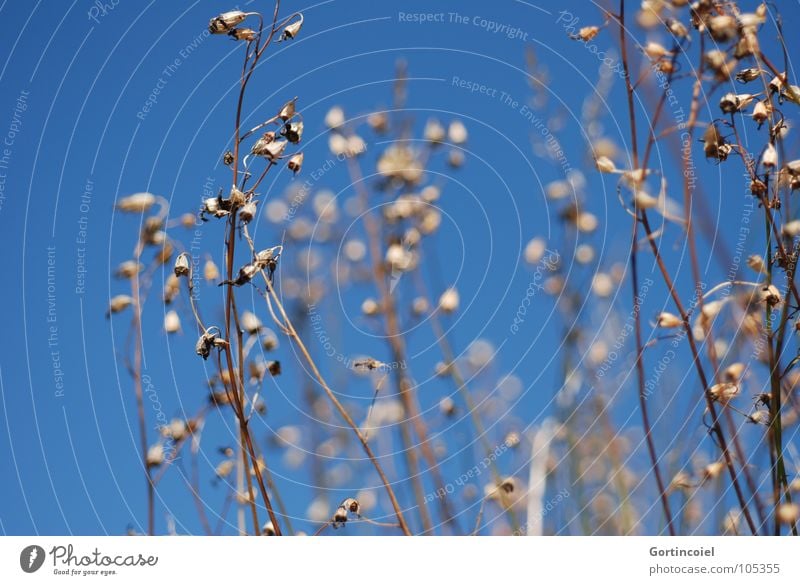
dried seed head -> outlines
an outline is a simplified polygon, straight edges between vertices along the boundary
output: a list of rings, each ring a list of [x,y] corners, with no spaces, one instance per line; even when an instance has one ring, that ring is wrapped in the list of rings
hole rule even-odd
[[[732,382],[724,382],[713,385],[709,390],[709,393],[712,398],[722,403],[726,403],[737,396],[740,391],[739,385]]]
[[[439,308],[445,313],[452,313],[459,309],[460,297],[458,292],[454,287],[450,287],[443,292],[439,300]]]
[[[258,201],[253,200],[244,204],[241,208],[239,212],[239,216],[242,222],[246,224],[252,221],[255,216],[257,209],[257,205]]]
[[[769,83],[769,88],[772,93],[780,93],[784,86],[786,77],[785,72],[780,75],[776,75]]]
[[[270,375],[274,377],[280,375],[282,370],[281,369],[281,362],[277,360],[267,361],[266,368]]]
[[[216,345],[217,334],[209,329],[200,336],[196,344],[195,350],[197,355],[201,356],[205,360],[209,357],[211,349]]]
[[[539,263],[543,257],[546,250],[546,244],[543,238],[537,237],[530,240],[526,246],[524,252],[525,261],[529,264],[534,265]]]
[[[693,488],[694,486],[690,476],[685,471],[680,471],[673,477],[670,483],[669,489],[670,491],[685,490]]]
[[[798,493],[800,492],[800,477],[796,477],[791,481],[789,485],[789,489],[793,492]]]
[[[468,136],[467,130],[463,123],[459,120],[451,122],[448,129],[448,140],[454,144],[459,145],[466,143]]]
[[[279,38],[279,42],[289,39],[294,39],[302,28],[303,20],[303,15],[298,13],[298,19],[284,28],[283,32]]]
[[[247,18],[247,14],[238,10],[223,13],[211,19],[209,23],[209,31],[213,34],[223,34],[227,33]]]
[[[218,464],[215,469],[215,474],[218,478],[223,479],[229,476],[235,468],[235,464],[233,460],[229,459],[225,459]]]
[[[287,146],[288,142],[285,140],[274,140],[274,133],[271,141],[267,138],[268,132],[253,146],[252,153],[255,155],[262,156],[271,161],[274,161],[282,156]]]
[[[296,106],[297,96],[284,104],[279,113],[278,117],[285,122],[294,116],[296,112]]]
[[[575,34],[570,35],[570,38],[574,40],[579,40],[583,42],[587,42],[590,41],[596,37],[600,30],[599,26],[587,26],[583,27]]]
[[[141,272],[144,267],[142,263],[133,260],[129,260],[121,263],[116,269],[115,274],[118,278],[132,278]]]
[[[424,139],[435,144],[441,144],[446,139],[446,131],[443,125],[438,120],[431,118],[426,123],[423,135]]]
[[[665,23],[667,28],[675,37],[680,38],[687,38],[689,34],[687,27],[681,22],[673,18],[666,18]]]
[[[781,503],[778,508],[776,515],[778,520],[782,523],[788,525],[793,525],[797,523],[800,518],[800,506],[796,503]]]
[[[259,318],[253,313],[249,311],[246,311],[241,314],[239,321],[242,330],[250,334],[256,334],[260,331],[262,324]]]
[[[440,400],[439,405],[439,409],[441,413],[445,416],[451,416],[455,414],[456,410],[455,401],[449,397],[445,397]]]
[[[605,156],[600,156],[596,158],[596,166],[598,170],[602,173],[616,173],[617,169],[613,161],[609,157]]]
[[[721,98],[719,106],[723,113],[732,113],[740,111],[744,109],[755,99],[756,95],[752,94],[740,94],[728,93]]]
[[[412,305],[412,311],[415,316],[420,316],[426,314],[430,310],[430,306],[428,300],[423,297],[418,297],[413,300]]]
[[[271,521],[267,521],[263,526],[261,531],[263,536],[276,536],[276,534],[273,523]]]
[[[652,196],[643,189],[636,189],[633,200],[634,206],[638,209],[651,209],[656,207],[660,204],[657,198]]]
[[[146,463],[148,467],[157,467],[164,463],[165,458],[164,453],[163,445],[161,443],[157,443],[149,447],[146,456]]]
[[[506,447],[511,449],[515,448],[519,446],[521,442],[521,438],[518,432],[514,431],[510,431],[506,436],[504,440]]]
[[[643,51],[649,58],[654,60],[658,60],[666,56],[672,55],[672,52],[668,51],[664,46],[658,43],[654,42],[648,42],[643,49]]]
[[[304,158],[304,154],[301,152],[293,155],[289,160],[286,166],[295,174],[301,171]]]
[[[114,297],[110,300],[107,316],[118,313],[124,310],[128,307],[132,305],[133,301],[132,297],[122,294],[124,295],[118,295]]]
[[[755,424],[768,425],[770,420],[770,416],[769,411],[765,410],[758,410],[751,414],[748,418],[748,422]]]
[[[777,165],[778,155],[777,151],[772,143],[769,143],[766,148],[763,154],[761,159],[761,163],[764,167],[769,169],[773,168]]]
[[[383,112],[373,112],[367,118],[367,122],[374,132],[382,134],[388,131],[389,127],[389,123],[388,116]]]
[[[143,192],[130,195],[118,200],[116,207],[120,211],[128,213],[143,213],[147,211],[153,206],[156,201],[156,196],[150,193],[144,192]]]
[[[673,314],[667,312],[663,312],[658,315],[656,322],[658,327],[665,328],[675,328],[683,326],[683,320],[679,317]]]
[[[738,34],[737,22],[735,17],[731,15],[717,15],[706,20],[706,26],[709,33],[716,42],[727,42],[733,40]]]
[[[301,142],[304,126],[303,121],[297,121],[295,122],[287,122],[282,129],[282,135],[291,143],[295,144]]]
[[[179,277],[183,276],[190,277],[190,264],[188,254],[184,252],[179,255],[176,259],[174,266],[174,272],[175,276]]]
[[[346,508],[339,506],[335,512],[332,518],[332,525],[336,528],[347,523],[348,517],[348,513]]]
[[[718,478],[725,469],[725,463],[721,461],[717,461],[707,465],[704,469],[703,473],[703,477],[704,481],[708,480],[712,480]]]
[[[773,307],[781,303],[782,298],[780,292],[776,286],[772,284],[769,284],[761,289],[759,295],[759,300],[767,304],[768,306]]]
[[[338,129],[345,124],[345,115],[343,109],[338,106],[333,106],[327,113],[324,120],[325,125],[332,130]]]
[[[738,362],[727,367],[723,372],[723,379],[728,382],[735,383],[740,381],[744,372],[746,369],[746,364]]]
[[[708,125],[704,134],[703,140],[704,144],[704,153],[707,158],[715,158],[721,161],[725,161],[733,149],[730,145],[726,143],[715,123]]]
[[[165,314],[164,321],[164,328],[167,333],[175,333],[180,331],[181,327],[180,319],[178,314],[175,310],[171,310]]]
[[[366,316],[376,316],[380,311],[379,305],[375,300],[371,298],[366,298],[363,302],[361,306],[362,313]]]
[[[216,264],[210,258],[205,261],[204,267],[204,277],[207,282],[213,282],[218,279],[220,275],[219,270]]]
[[[751,254],[747,259],[747,264],[751,269],[760,274],[767,274],[768,270],[764,260],[760,255],[756,254]]]
[[[353,498],[348,498],[342,502],[341,507],[345,508],[348,512],[357,516],[360,515],[361,506],[357,500]]]

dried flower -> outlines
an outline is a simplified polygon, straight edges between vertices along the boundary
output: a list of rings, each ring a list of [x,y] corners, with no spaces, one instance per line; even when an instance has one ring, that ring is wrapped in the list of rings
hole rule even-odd
[[[260,331],[262,324],[259,318],[253,313],[249,311],[245,311],[240,315],[239,322],[242,330],[250,334],[256,334]]]
[[[297,121],[295,122],[287,122],[283,127],[281,133],[291,143],[298,143],[301,141],[304,127],[303,121]]]
[[[467,129],[461,121],[457,120],[451,122],[448,129],[448,138],[451,143],[458,145],[464,144],[467,141],[468,135]]]
[[[723,113],[733,113],[742,110],[748,106],[757,96],[756,94],[740,94],[728,93],[721,98],[719,106]]]
[[[424,139],[434,144],[441,144],[446,139],[446,131],[443,125],[438,120],[431,118],[426,123],[423,134]]]
[[[345,121],[345,116],[344,112],[341,107],[337,106],[333,106],[327,113],[324,120],[325,125],[330,129],[334,130],[339,128],[344,125]]]
[[[234,40],[241,41],[245,41],[249,42],[255,40],[257,36],[256,32],[254,30],[247,28],[234,28],[229,31],[228,35],[232,37]]]
[[[760,274],[767,274],[768,270],[764,260],[760,255],[756,254],[751,254],[747,259],[747,264],[751,269]]]
[[[163,445],[161,443],[157,443],[149,447],[146,456],[146,465],[149,467],[157,467],[164,463],[165,458],[164,453]]]
[[[796,524],[800,518],[800,506],[796,503],[783,503],[778,506],[776,514],[777,519],[783,524],[792,525]]]
[[[768,306],[773,307],[781,303],[782,298],[780,292],[775,285],[769,284],[761,289],[759,295],[759,300],[767,304]]]
[[[142,263],[133,260],[129,260],[121,263],[116,269],[115,274],[118,278],[132,278],[141,272],[144,267]]]
[[[598,170],[602,173],[616,173],[617,169],[614,163],[611,159],[606,156],[600,156],[596,158],[596,166]]]
[[[252,200],[243,205],[239,211],[239,216],[242,222],[246,224],[252,221],[255,216],[257,209],[257,205],[258,201]]]
[[[740,71],[736,74],[736,79],[741,83],[748,83],[755,80],[759,78],[762,72],[760,69],[751,67],[752,68],[747,68]]]
[[[363,302],[361,306],[362,313],[366,316],[373,316],[377,315],[380,311],[379,305],[375,300],[371,298],[366,298]]]
[[[448,396],[441,399],[439,403],[439,409],[442,414],[448,417],[454,415],[456,410],[455,403],[452,398]]]
[[[777,151],[772,143],[769,143],[766,148],[763,154],[762,153],[761,163],[764,167],[769,169],[773,168],[777,165],[778,155]]]
[[[748,422],[755,424],[769,425],[770,417],[769,411],[765,410],[758,410],[749,415]]]
[[[570,38],[574,40],[579,40],[583,42],[588,42],[596,37],[600,30],[599,26],[587,26],[579,29],[579,31],[575,34],[570,35]]]

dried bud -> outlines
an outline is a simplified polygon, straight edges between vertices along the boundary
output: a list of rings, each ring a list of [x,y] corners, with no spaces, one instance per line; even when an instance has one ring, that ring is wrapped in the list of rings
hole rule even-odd
[[[236,10],[223,13],[209,21],[209,32],[213,34],[224,34],[229,32],[237,25],[245,20],[247,16],[247,14],[241,11]]]
[[[663,328],[675,328],[679,327],[683,325],[683,320],[679,317],[673,314],[667,312],[663,312],[658,315],[657,320],[657,326]]]
[[[118,313],[124,310],[128,307],[133,304],[133,298],[127,295],[117,295],[110,300],[109,308],[106,315],[108,317],[109,315]]]
[[[175,276],[179,277],[183,276],[190,277],[190,264],[188,254],[184,252],[179,255],[176,259],[174,266],[174,272]]]
[[[283,32],[279,38],[279,42],[289,39],[294,39],[302,28],[303,20],[303,14],[298,14],[298,20],[288,25],[284,28]]]
[[[130,195],[118,200],[116,207],[120,211],[128,213],[143,213],[149,210],[156,201],[155,195],[145,192]]]
[[[460,297],[458,292],[454,287],[450,287],[443,292],[439,300],[439,308],[445,313],[452,313],[459,309]]]
[[[302,170],[302,166],[304,158],[304,154],[301,152],[293,155],[288,161],[287,166],[295,175]]]

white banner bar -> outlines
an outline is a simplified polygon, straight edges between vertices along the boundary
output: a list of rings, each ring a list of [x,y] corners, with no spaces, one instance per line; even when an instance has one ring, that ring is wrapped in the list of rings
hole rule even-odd
[[[373,582],[399,583],[410,578],[469,584],[484,582],[503,583],[503,579],[529,583],[551,582],[562,583],[580,579],[611,580],[616,584],[695,582],[706,584],[741,582],[776,583],[799,582],[798,540],[793,538],[719,537],[652,538],[646,537],[446,537],[414,538],[392,537],[371,538],[342,536],[318,538],[210,537],[0,537],[0,582],[8,584],[61,582],[156,583],[193,583],[236,582],[230,580],[252,578],[274,583],[319,583],[327,585]]]

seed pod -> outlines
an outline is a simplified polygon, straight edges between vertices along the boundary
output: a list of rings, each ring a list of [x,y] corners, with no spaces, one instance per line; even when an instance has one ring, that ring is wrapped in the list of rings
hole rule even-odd
[[[212,34],[224,34],[230,32],[234,27],[242,22],[246,19],[247,14],[238,10],[223,13],[211,19],[209,23],[209,32]]]
[[[304,158],[304,154],[301,152],[293,155],[288,161],[287,166],[295,175],[301,171]]]
[[[210,258],[206,260],[204,267],[204,277],[207,282],[212,282],[218,279],[220,275],[219,270],[215,263]]]
[[[659,203],[658,199],[652,196],[643,189],[637,189],[634,196],[633,200],[634,204],[637,209],[651,209],[657,207]]]
[[[657,60],[663,58],[663,57],[672,55],[672,53],[666,49],[663,45],[655,42],[648,42],[644,48],[643,47],[643,51],[650,59]]]
[[[207,329],[199,338],[196,344],[196,354],[200,356],[205,360],[209,357],[211,349],[216,346],[217,334],[210,329]]]
[[[784,86],[786,77],[784,73],[780,75],[776,75],[769,83],[769,88],[772,93],[780,93]]]
[[[248,264],[241,267],[236,278],[233,280],[227,280],[220,282],[218,286],[226,285],[241,286],[250,281],[261,269],[260,265],[253,263],[255,264]]]
[[[172,310],[165,314],[164,321],[164,328],[167,333],[175,333],[180,331],[181,327],[179,315],[176,311]]]
[[[377,112],[370,114],[367,118],[367,122],[375,133],[382,134],[388,131],[389,127],[389,123],[388,116],[383,112]]]
[[[116,207],[120,211],[128,213],[143,213],[149,210],[156,201],[155,195],[145,192],[130,195],[118,200]]]
[[[285,27],[279,39],[278,38],[279,42],[289,39],[294,39],[297,35],[301,29],[303,22],[303,14],[298,14],[299,19]]]
[[[771,284],[762,288],[759,294],[760,301],[766,303],[768,306],[773,307],[781,303],[782,298],[780,292],[775,285]]]
[[[107,317],[113,314],[119,313],[124,310],[128,307],[133,304],[133,298],[127,295],[117,295],[110,300],[109,308],[106,314]]]
[[[246,195],[234,185],[231,189],[229,200],[232,209],[233,208],[240,207],[244,205],[246,201]]]
[[[188,278],[190,275],[190,266],[188,254],[184,252],[179,255],[176,259],[174,267],[174,274],[178,277],[185,276]]]
[[[256,32],[254,30],[247,28],[234,28],[229,31],[228,35],[232,37],[234,40],[241,41],[245,41],[249,42],[255,40],[257,36]]]
[[[347,523],[348,517],[347,511],[344,507],[340,506],[335,512],[332,518],[332,524],[335,529]]]
[[[721,461],[717,461],[709,464],[704,468],[703,473],[703,477],[704,481],[711,480],[718,478],[722,473],[725,469],[725,463]]]
[[[439,409],[441,413],[445,416],[451,416],[455,414],[456,410],[455,403],[452,398],[448,396],[441,399],[439,403]]]
[[[257,150],[254,145],[253,154],[264,157],[271,161],[274,161],[282,156],[287,146],[288,142],[284,140],[277,140],[261,145]]]
[[[746,368],[746,365],[740,362],[737,362],[727,367],[723,372],[723,379],[729,382],[739,382],[742,378],[742,376]]]
[[[716,42],[727,42],[733,40],[737,35],[738,31],[736,17],[729,15],[720,15],[709,18],[706,23],[709,33]]]
[[[763,274],[767,274],[768,270],[764,260],[761,256],[757,254],[753,254],[748,257],[747,261],[747,265],[753,270],[758,273]]]
[[[279,360],[275,360],[267,362],[266,367],[271,376],[275,377],[281,374],[281,364]]]
[[[770,416],[769,411],[765,410],[758,410],[749,415],[748,422],[755,424],[769,425],[770,420]]]
[[[278,117],[285,122],[294,116],[296,111],[296,102],[298,98],[295,97],[284,104],[279,113]]]
[[[788,525],[793,525],[797,523],[800,518],[800,506],[796,503],[781,503],[778,508],[776,515],[778,520],[782,523]]]
[[[599,26],[587,26],[581,28],[576,34],[570,35],[570,38],[574,40],[579,40],[583,42],[588,42],[596,37],[600,30]]]
[[[667,28],[675,37],[680,38],[688,38],[689,34],[687,27],[681,22],[673,18],[668,18],[664,21]]]

